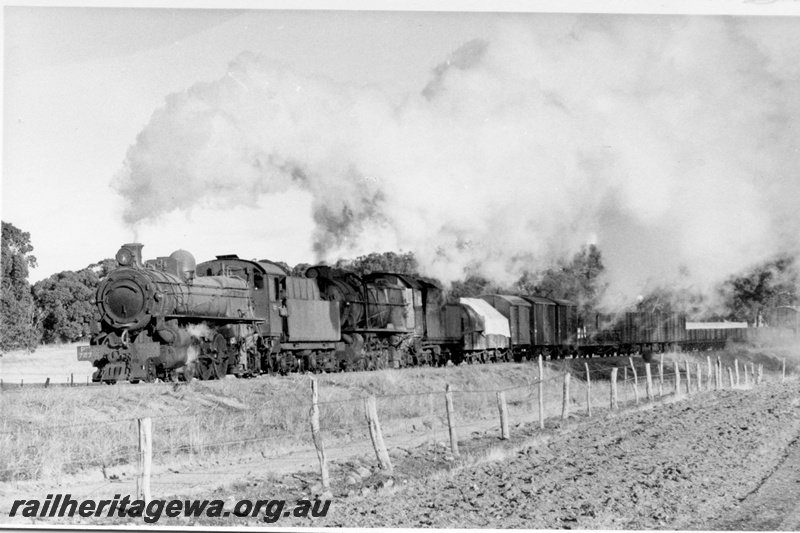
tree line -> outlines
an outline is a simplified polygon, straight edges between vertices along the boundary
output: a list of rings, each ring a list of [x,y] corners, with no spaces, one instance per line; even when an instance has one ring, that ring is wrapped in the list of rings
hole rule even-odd
[[[32,350],[41,343],[55,343],[88,340],[93,326],[100,318],[94,302],[95,293],[102,279],[117,266],[114,259],[105,259],[77,271],[62,271],[32,285],[28,282],[29,270],[37,265],[30,234],[2,221],[2,326],[0,330],[0,353],[16,350]],[[729,278],[717,288],[716,301],[723,303],[709,312],[709,296],[666,286],[652,288],[631,308],[642,311],[682,312],[696,319],[742,321],[757,325],[768,310],[783,305],[796,305],[800,278],[795,261],[789,256],[780,256]],[[500,285],[474,272],[466,272],[464,278],[453,283],[447,293],[448,300],[495,292],[517,295],[534,294],[549,298],[571,300],[579,305],[579,313],[588,315],[597,309],[608,288],[602,276],[605,269],[600,248],[588,244],[571,258],[560,261],[550,268],[539,271],[526,271],[511,285]],[[370,254],[352,259],[340,259],[333,266],[354,271],[360,275],[382,271],[420,276],[419,264],[413,253],[384,252]],[[291,275],[302,276],[310,265],[304,262],[293,267],[281,263]]]

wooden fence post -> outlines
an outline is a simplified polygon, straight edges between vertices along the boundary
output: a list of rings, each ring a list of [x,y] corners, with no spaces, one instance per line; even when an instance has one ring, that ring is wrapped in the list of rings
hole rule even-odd
[[[746,364],[744,364],[743,367],[744,374],[743,379],[743,384],[746,388],[748,385],[748,369]]]
[[[702,392],[702,366],[700,362],[696,363],[696,368],[697,386],[698,392]]]
[[[624,386],[627,386],[628,378],[628,370],[626,365],[623,370],[623,382]]]
[[[150,417],[138,419],[139,453],[138,469],[137,484],[137,499],[145,500],[145,504],[150,503],[151,497],[150,481],[152,462],[152,421]]]
[[[674,364],[675,378],[675,393],[676,397],[681,395],[680,384],[680,373],[679,362],[675,360]]]
[[[759,364],[758,368],[758,372],[757,377],[756,384],[760,384],[762,382],[763,376],[763,364]]]
[[[451,386],[448,382],[446,385],[446,391],[445,396],[450,440],[451,444],[451,451],[454,457],[459,457],[459,453],[457,435],[455,424],[455,414]]]
[[[755,385],[756,369],[755,364],[752,362],[751,361],[750,368],[750,374],[754,385]]]
[[[651,372],[650,363],[645,363],[646,383],[646,395],[649,402],[652,402],[654,399],[652,384],[652,377]]]
[[[320,428],[318,398],[318,385],[317,378],[311,378],[312,404],[310,415],[312,435],[312,439],[315,446],[320,466],[322,485],[324,489],[330,488],[328,465]]]
[[[781,381],[782,383],[785,382],[786,370],[786,361],[785,357],[782,361],[782,374]]]
[[[538,358],[539,374],[538,394],[539,408],[539,421],[540,429],[544,429],[545,425],[544,420],[544,385],[543,362],[543,358],[540,354]]]
[[[586,377],[587,390],[586,394],[587,400],[587,414],[590,418],[592,415],[591,390],[591,379],[589,367],[588,363],[585,363]]]
[[[723,389],[724,387],[723,372],[723,368],[722,364],[721,359],[718,355],[717,358],[717,363],[719,375],[719,389]]]
[[[734,359],[735,379],[735,384],[737,388],[740,384],[740,379],[739,368],[738,359]]]
[[[438,449],[436,446],[437,442],[436,441],[435,416],[435,408],[433,399],[433,395],[429,394],[428,397],[429,410],[430,430],[431,442],[433,446],[434,456],[438,455]]]
[[[564,376],[563,393],[562,414],[561,418],[564,420],[568,419],[569,415],[569,393],[570,379],[571,375],[568,371]]]
[[[711,357],[707,355],[707,369],[708,373],[707,386],[707,390],[713,390],[714,386],[714,373],[712,369]]]
[[[44,387],[44,388],[48,388],[50,383],[50,377],[47,377],[46,380]]]
[[[688,359],[684,364],[686,375],[687,391],[687,395],[691,395],[691,380],[690,365]]]
[[[618,369],[614,367],[611,372],[611,382],[610,409],[612,410],[618,407],[617,385],[617,381]]]
[[[365,409],[371,438],[381,470],[387,471],[390,475],[393,471],[393,468],[382,435],[377,413],[376,400],[375,396],[369,396],[365,401]]]
[[[74,386],[74,375],[72,372],[70,375],[70,387]]]
[[[729,378],[730,388],[733,389],[734,387],[734,381],[733,372],[731,368],[732,367],[727,367]]]
[[[663,354],[660,355],[659,372],[659,397],[663,397],[664,374],[663,358]]]
[[[639,403],[638,380],[637,374],[632,357],[629,357],[629,360],[631,367],[633,375],[633,381],[634,379],[633,385],[635,397],[635,403],[637,404]]]
[[[496,394],[498,403],[498,406],[500,417],[501,440],[508,440],[510,436],[508,424],[508,416],[506,400],[504,391],[498,391]]]

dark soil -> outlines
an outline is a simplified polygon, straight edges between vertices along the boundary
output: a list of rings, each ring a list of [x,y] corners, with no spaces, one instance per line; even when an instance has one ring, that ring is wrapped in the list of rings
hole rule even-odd
[[[777,472],[792,476],[795,471],[785,460],[790,447],[800,431],[800,398],[797,383],[782,385],[775,384],[748,391],[726,391],[698,394],[687,400],[620,415],[587,421],[552,435],[546,444],[528,446],[510,455],[507,459],[477,464],[421,479],[410,479],[362,496],[335,499],[326,519],[313,519],[313,526],[378,527],[476,527],[550,529],[565,528],[598,529],[726,529],[744,524],[736,521],[738,508]],[[756,530],[760,520],[776,529],[782,521],[758,516],[758,509],[750,510],[747,528]],[[777,514],[794,512],[794,499],[788,508],[779,509]],[[280,524],[311,525],[309,520]]]

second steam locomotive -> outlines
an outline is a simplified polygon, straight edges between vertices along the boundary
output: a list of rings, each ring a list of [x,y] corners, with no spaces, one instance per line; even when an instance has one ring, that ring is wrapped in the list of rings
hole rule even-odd
[[[327,266],[309,267],[304,277],[291,276],[283,267],[269,260],[248,261],[228,254],[197,265],[191,253],[179,249],[168,257],[142,261],[142,244],[124,244],[115,257],[119,266],[99,285],[95,301],[102,317],[88,346],[78,347],[78,359],[88,361],[97,367],[92,380],[105,383],[187,379],[219,379],[229,374],[244,376],[269,372],[362,370],[451,363],[520,360],[540,355],[554,357],[642,353],[647,359],[654,352],[680,347],[712,345],[726,339],[710,338],[701,330],[687,330],[685,316],[673,314],[627,313],[613,320],[597,315],[590,320],[579,320],[574,302],[537,297],[493,294],[446,303],[442,289],[434,283],[408,275],[375,272],[364,276]]]

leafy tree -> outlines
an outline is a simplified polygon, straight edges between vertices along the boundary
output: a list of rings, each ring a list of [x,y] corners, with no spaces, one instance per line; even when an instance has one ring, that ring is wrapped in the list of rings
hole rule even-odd
[[[286,262],[282,261],[276,261],[275,263],[286,271],[291,273],[292,268]],[[253,261],[258,261],[254,259]]]
[[[93,263],[83,270],[91,270],[96,276],[98,280],[97,284],[99,285],[99,281],[106,277],[111,271],[115,270],[119,266],[116,260],[111,258],[107,258],[97,263]],[[95,284],[95,289],[97,286]]]
[[[306,270],[312,266],[311,264],[307,263],[300,263],[294,266],[290,271],[290,275],[298,277],[304,277]]]
[[[91,326],[100,319],[99,313],[93,301],[101,280],[118,266],[114,259],[105,259],[76,272],[64,271],[36,283],[33,288],[39,320],[38,321],[42,338],[46,343],[59,342],[75,342],[88,336],[91,332]]]
[[[33,250],[28,232],[23,232],[12,224],[2,221],[2,297],[0,316],[3,324],[0,328],[0,353],[18,349],[34,350],[39,339],[35,325],[35,309],[28,280],[29,268],[36,267],[36,257],[30,254]]]
[[[646,312],[679,313],[686,314],[689,320],[713,320],[717,317],[710,312],[709,308],[708,299],[705,294],[685,287],[657,286],[643,295],[636,307],[637,311]]]
[[[276,261],[276,265],[277,264],[283,268],[289,273],[288,275],[295,277],[304,277],[307,269],[313,265],[306,263],[300,263],[293,267],[290,267],[288,263],[281,261]]]
[[[721,285],[719,291],[724,301],[727,314],[725,318],[738,321],[746,321],[752,324],[760,324],[769,311],[779,306],[796,304],[798,297],[798,286],[800,286],[800,273],[797,265],[791,256],[781,256],[758,265],[737,276],[733,276]]]
[[[55,274],[44,280],[38,282],[34,285],[33,290],[39,312],[39,322],[41,329],[43,341],[47,343],[58,342],[71,342],[79,340],[90,333],[90,325],[96,318],[96,308],[92,303],[97,283],[96,274],[89,270],[83,270],[78,272],[66,271]]]
[[[503,292],[487,278],[473,274],[469,274],[463,281],[459,280],[452,283],[447,295],[449,301],[454,302],[459,298],[463,297],[468,298],[473,298],[485,294],[496,292]]]
[[[360,256],[353,260],[347,260],[341,259],[336,262],[335,267],[352,271],[360,275],[368,274],[374,272],[389,272],[414,275],[418,275],[419,264],[412,252],[401,253],[389,252],[371,253],[365,256]]]
[[[601,251],[594,245],[584,246],[570,261],[561,260],[553,267],[539,273],[525,272],[517,282],[510,290],[517,294],[536,295],[548,298],[564,299],[573,301],[578,304],[578,312],[582,314],[595,309],[606,288],[605,284],[600,281],[600,277],[605,268],[603,264]]]

